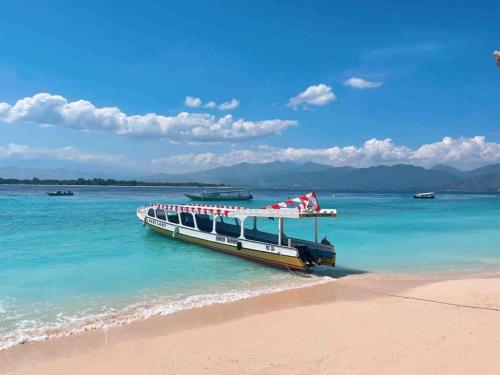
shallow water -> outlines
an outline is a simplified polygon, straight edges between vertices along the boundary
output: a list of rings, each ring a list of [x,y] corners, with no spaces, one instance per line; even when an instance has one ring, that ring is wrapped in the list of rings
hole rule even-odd
[[[0,186],[0,348],[25,340],[35,339],[156,314],[165,314],[191,307],[234,300],[262,293],[324,281],[333,276],[361,271],[374,272],[481,272],[500,269],[500,197],[493,195],[440,195],[436,200],[414,200],[407,194],[341,194],[325,191],[318,192],[321,206],[338,208],[339,217],[335,219],[321,219],[320,236],[325,234],[336,247],[338,268],[303,277],[167,238],[142,227],[135,215],[136,208],[147,203],[185,202],[184,189],[158,188],[72,187],[74,197],[47,197],[44,192],[58,189],[53,187]],[[255,190],[255,199],[250,205],[260,207],[300,193],[286,190]],[[313,239],[313,221],[288,220],[284,230],[292,236]],[[267,220],[260,223],[261,227],[272,228],[278,224]]]

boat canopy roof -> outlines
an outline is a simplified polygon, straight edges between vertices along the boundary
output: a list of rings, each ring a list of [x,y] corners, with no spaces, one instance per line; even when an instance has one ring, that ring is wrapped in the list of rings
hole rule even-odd
[[[150,204],[148,207],[178,212],[188,212],[197,214],[216,215],[228,217],[246,217],[250,216],[259,217],[290,218],[319,217],[332,217],[336,216],[336,209],[321,209],[317,200],[315,192],[311,193],[261,208],[249,208],[238,206],[215,205],[201,204]]]

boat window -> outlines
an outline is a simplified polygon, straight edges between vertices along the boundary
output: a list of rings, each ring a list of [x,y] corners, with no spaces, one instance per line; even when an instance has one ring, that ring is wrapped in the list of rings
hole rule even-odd
[[[154,219],[155,215],[153,207],[152,209],[151,207],[148,211],[148,216],[153,217]]]
[[[255,233],[258,229],[257,228],[259,227],[257,223],[258,223],[258,218],[256,217],[247,217],[244,224],[244,232],[245,237],[246,237],[250,235],[250,237],[254,231]]]
[[[277,244],[277,233],[278,227],[277,220],[272,221],[267,218],[260,217],[256,218],[256,229],[254,229],[254,217],[247,217],[245,221],[244,230],[244,235],[246,239],[257,241]]]
[[[167,216],[168,222],[175,224],[179,224],[179,219],[178,215],[176,211],[167,211]]]
[[[226,236],[235,237],[239,237],[241,233],[241,223],[238,218],[237,220],[236,218],[238,225],[235,224],[235,220],[231,218],[222,219],[224,218],[220,216],[218,216],[216,222],[216,230],[217,234],[226,235]]]
[[[199,214],[195,214],[195,217],[198,229],[201,231],[209,233],[212,232],[213,224],[213,216],[211,215]]]
[[[244,224],[244,234],[245,238],[250,239],[256,240],[258,228],[259,228],[258,222],[258,218],[256,217],[247,217]]]
[[[158,219],[166,221],[166,217],[165,212],[163,209],[157,209],[156,212],[156,216]]]
[[[182,212],[181,214],[180,212],[181,221],[182,225],[194,228],[194,222],[193,215],[190,213]]]

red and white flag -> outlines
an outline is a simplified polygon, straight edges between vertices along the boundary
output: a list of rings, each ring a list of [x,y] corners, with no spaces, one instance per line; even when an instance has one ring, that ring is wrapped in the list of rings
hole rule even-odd
[[[313,212],[320,211],[320,206],[316,196],[315,192],[310,192],[310,193],[296,197],[296,198],[285,200],[285,201],[267,206],[266,208],[280,209],[285,208],[295,208],[300,211]]]

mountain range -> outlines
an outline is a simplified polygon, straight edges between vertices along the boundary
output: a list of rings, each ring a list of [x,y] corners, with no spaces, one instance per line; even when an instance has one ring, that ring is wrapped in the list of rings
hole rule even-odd
[[[240,163],[230,166],[180,174],[162,174],[134,176],[134,179],[151,182],[173,182],[177,183],[190,182],[222,184],[241,187],[269,187],[314,189],[327,188],[339,190],[362,191],[414,191],[435,190],[439,191],[500,192],[500,164],[492,164],[468,171],[464,171],[442,164],[427,168],[412,165],[374,166],[365,168],[343,167],[336,167],[310,162],[302,164],[291,162],[281,162],[261,163]],[[117,178],[111,174],[100,174],[62,169],[46,169],[7,167],[0,167],[0,177],[7,178],[33,178],[31,177],[61,179],[92,178],[96,177],[105,178]]]
[[[264,164],[241,163],[226,167],[220,167],[202,171],[179,174],[161,174],[148,177],[153,181],[222,183],[234,186],[249,187],[292,187],[312,189],[317,188],[331,188],[339,190],[399,191],[404,190],[440,190],[497,192],[500,188],[500,164],[494,164],[467,171],[463,171],[452,167],[440,164],[429,169],[412,165],[375,166],[366,168],[342,167],[334,167],[310,162],[303,164],[288,162],[273,162]]]

